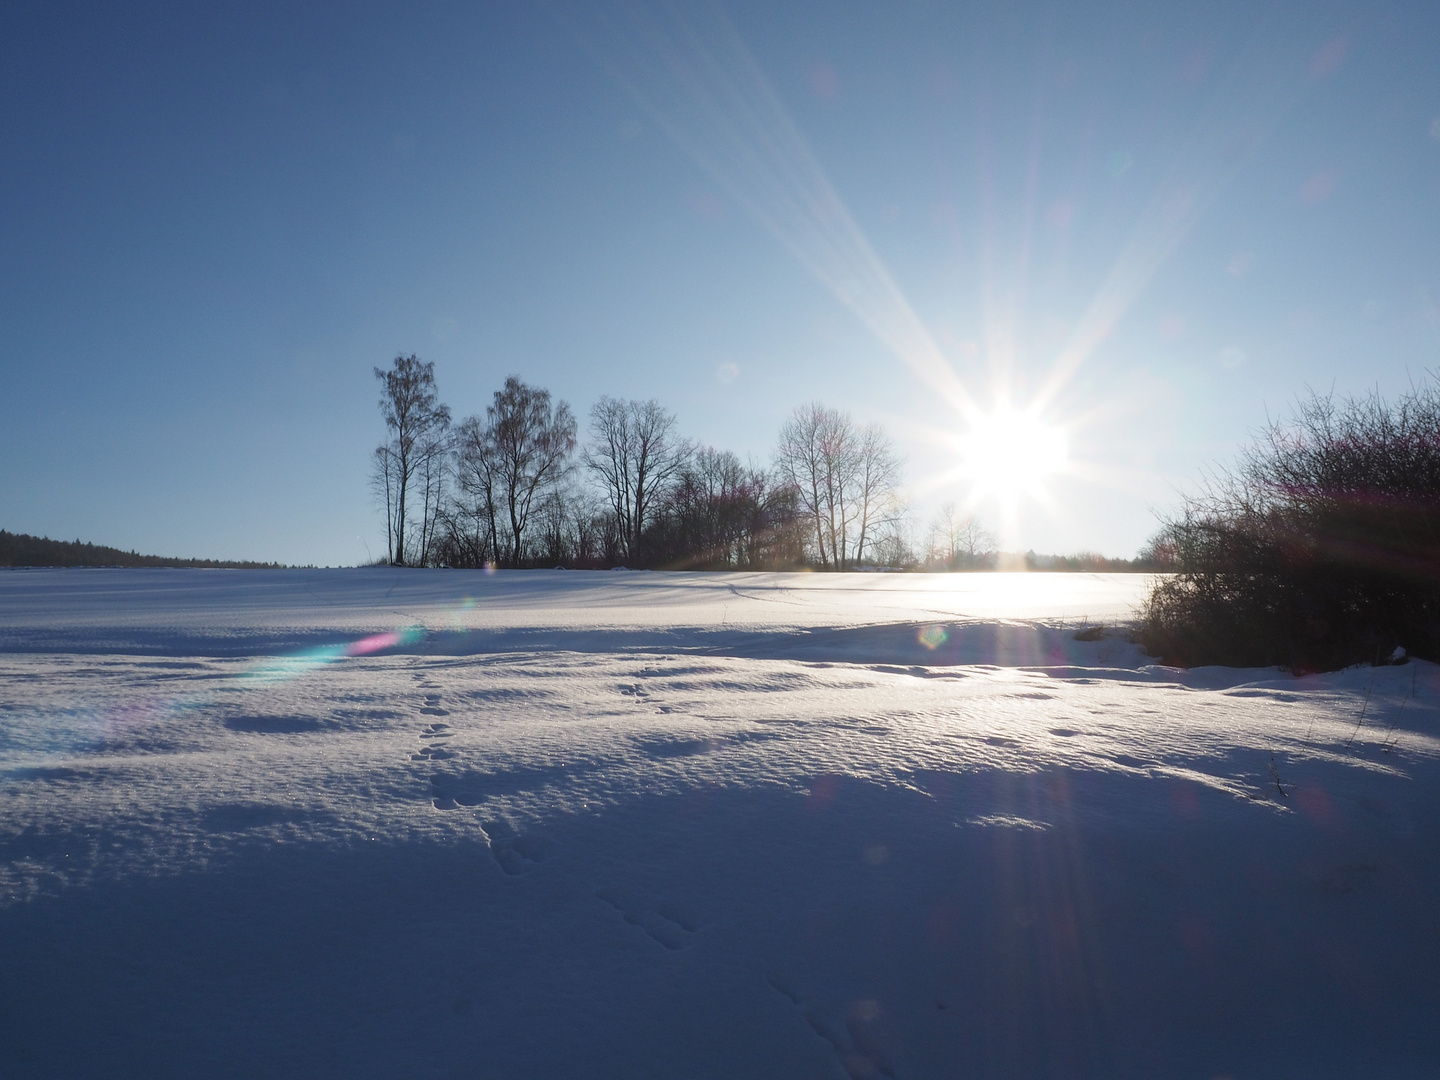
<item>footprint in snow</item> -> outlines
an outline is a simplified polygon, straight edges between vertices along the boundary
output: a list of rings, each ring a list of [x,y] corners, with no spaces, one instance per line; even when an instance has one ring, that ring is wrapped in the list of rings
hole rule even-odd
[[[416,753],[412,754],[410,760],[415,761],[427,761],[442,760],[456,756],[446,748],[444,740],[448,740],[452,735],[448,724],[436,722],[425,726],[420,735],[421,745]]]
[[[502,872],[509,876],[522,876],[536,869],[548,856],[548,846],[542,838],[524,833],[518,833],[504,822],[488,822],[482,824],[482,832],[492,857]]]
[[[894,1078],[896,1074],[889,1060],[882,1025],[877,1024],[883,1010],[875,998],[865,998],[851,1002],[840,1022],[803,1003],[799,994],[783,981],[773,975],[767,979],[770,986],[790,1002],[817,1036],[830,1046],[846,1075],[854,1079],[874,1077]],[[944,1011],[944,1002],[936,999],[937,1009]]]
[[[626,922],[641,929],[659,944],[674,952],[688,947],[699,928],[698,922],[688,910],[672,903],[662,903],[652,910],[638,902],[636,898],[619,890],[603,889],[596,892],[596,897],[617,910]]]
[[[642,684],[638,683],[619,684],[618,690],[622,695],[633,698],[637,703],[646,703],[650,705],[660,714],[670,714],[678,710],[668,705],[661,705]]]

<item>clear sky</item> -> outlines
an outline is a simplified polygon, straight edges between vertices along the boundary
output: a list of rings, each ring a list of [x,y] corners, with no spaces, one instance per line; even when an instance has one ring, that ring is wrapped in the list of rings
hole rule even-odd
[[[371,369],[404,351],[434,361],[442,397],[459,416],[480,412],[508,373],[548,387],[583,416],[601,394],[660,398],[691,437],[764,461],[789,410],[814,398],[888,427],[902,449],[918,522],[947,500],[972,507],[1015,548],[1133,555],[1180,490],[1305,389],[1394,392],[1440,366],[1440,4],[733,3],[727,6],[640,4],[69,4],[53,0],[0,7],[0,528],[167,554],[339,565],[383,551],[383,523],[367,491],[368,453],[384,436]]]

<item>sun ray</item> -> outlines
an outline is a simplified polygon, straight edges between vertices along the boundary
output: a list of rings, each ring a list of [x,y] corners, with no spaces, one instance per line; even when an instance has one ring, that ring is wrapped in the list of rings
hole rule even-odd
[[[1020,232],[1005,274],[1001,274],[1003,244],[996,206],[997,181],[986,100],[979,100],[979,242],[977,250],[983,364],[988,371],[988,409],[946,356],[854,219],[733,24],[719,6],[680,7],[660,0],[636,0],[608,6],[572,2],[561,9],[561,21],[667,137],[693,159],[714,183],[763,225],[955,414],[958,428],[952,438],[906,419],[905,426],[916,438],[955,448],[961,464],[938,475],[970,485],[967,503],[999,499],[1003,517],[1015,518],[1020,500],[1051,504],[1046,482],[1062,475],[1088,484],[1102,470],[1071,460],[1070,435],[1095,425],[1119,402],[1067,414],[1061,397],[1244,161],[1306,92],[1303,34],[1274,15],[1257,28],[1250,47],[1230,66],[1095,293],[1031,393],[1022,377],[1032,349],[1024,328],[1042,167],[1045,83],[1037,81],[1027,147]],[[932,476],[918,490],[937,490],[942,481]]]
[[[1160,186],[1146,206],[1130,236],[1051,367],[1034,401],[1042,407],[1051,404],[1110,333],[1240,167],[1303,97],[1307,86],[1303,54],[1295,46],[1307,36],[1276,25],[1278,16],[1273,13],[1255,32],[1250,47],[1236,60],[1210,100],[1208,107],[1178,152]]]
[[[972,395],[939,347],[848,210],[733,25],[719,8],[682,12],[667,4],[572,7],[566,22],[601,65],[615,77],[653,122],[730,196],[766,226],[786,248],[932,390],[963,415],[975,411]]]

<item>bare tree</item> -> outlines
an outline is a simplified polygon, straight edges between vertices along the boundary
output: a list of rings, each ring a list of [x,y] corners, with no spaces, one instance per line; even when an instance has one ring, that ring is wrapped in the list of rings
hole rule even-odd
[[[928,563],[949,569],[976,568],[986,563],[993,553],[996,541],[974,516],[958,512],[954,503],[946,503],[938,509],[928,530],[926,555]]]
[[[814,529],[816,549],[821,565],[828,568],[830,564],[830,548],[826,541],[829,522],[827,493],[830,486],[830,467],[827,445],[830,441],[828,434],[837,414],[816,402],[798,408],[782,427],[776,454],[776,468],[783,481],[796,491],[802,514],[810,519]]]
[[[447,411],[444,425],[437,426],[417,441],[416,452],[415,482],[420,499],[419,538],[408,558],[413,565],[422,566],[431,565],[441,521],[445,511],[452,439],[451,433],[447,429],[449,417]]]
[[[471,416],[458,425],[454,447],[454,465],[456,485],[459,491],[456,510],[456,544],[466,565],[479,566],[500,560],[497,508],[497,488],[500,458],[493,452],[487,425],[480,417]]]
[[[809,525],[803,514],[797,489],[791,484],[752,464],[749,468],[748,486],[753,493],[753,501],[743,540],[741,565],[749,568],[792,567],[803,564]]]
[[[431,441],[441,436],[450,423],[450,409],[438,402],[433,363],[422,363],[414,354],[396,357],[389,372],[377,367],[373,372],[383,387],[379,405],[392,438],[376,452],[375,483],[383,486],[387,511],[387,538],[390,562],[403,566],[406,561],[407,500],[419,466],[431,458]],[[433,523],[422,523],[422,550],[427,531]]]
[[[658,554],[669,564],[687,567],[718,568],[743,565],[748,532],[765,491],[763,482],[731,452],[702,447],[695,450],[665,494],[663,503],[647,533],[647,546],[652,557]]]
[[[584,450],[583,462],[598,478],[617,521],[626,560],[638,564],[643,561],[643,535],[653,508],[665,488],[679,473],[689,457],[690,447],[675,435],[675,417],[655,400],[625,401],[602,396],[591,412],[590,443]]]
[[[902,508],[893,515],[880,522],[874,539],[869,545],[874,552],[874,561],[882,566],[897,568],[911,566],[917,561],[911,541],[911,530],[908,515]]]
[[[384,503],[387,534],[386,561],[393,562],[395,521],[394,506],[396,482],[395,467],[389,442],[377,447],[373,453],[371,485],[376,498]]]
[[[895,519],[900,514],[899,491],[902,462],[894,450],[893,444],[880,426],[872,424],[860,432],[855,474],[857,531],[855,547],[855,562],[863,562],[867,543],[872,541],[879,528]]]
[[[529,386],[513,375],[495,395],[483,422],[475,416],[462,423],[457,460],[460,488],[472,498],[471,512],[488,526],[489,542],[498,562],[518,567],[524,559],[526,529],[533,511],[563,480],[576,442],[576,423],[566,402],[552,404],[549,391]]]
[[[876,526],[897,512],[901,464],[887,435],[876,425],[858,431],[849,415],[816,402],[798,408],[782,428],[776,454],[776,467],[782,482],[797,491],[803,513],[812,522],[817,556],[822,566],[843,570],[862,558]]]
[[[823,500],[826,511],[826,534],[829,540],[831,560],[838,571],[848,569],[850,552],[849,543],[855,516],[855,478],[859,465],[859,446],[854,424],[848,414],[833,410],[826,410],[828,417],[821,430],[821,448],[824,467]]]

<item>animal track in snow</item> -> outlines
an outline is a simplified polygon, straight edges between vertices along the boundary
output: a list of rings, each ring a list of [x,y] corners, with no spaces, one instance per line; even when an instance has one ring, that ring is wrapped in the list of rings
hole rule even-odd
[[[663,704],[664,698],[655,698],[644,683],[639,681],[631,683],[621,683],[618,687],[619,693],[624,696],[632,698],[637,704],[647,704],[659,714],[670,714],[684,710],[673,705]],[[640,673],[643,677],[648,678],[657,674],[657,670],[653,668],[645,668]],[[664,688],[671,688],[667,684],[661,683]]]
[[[482,825],[482,832],[492,857],[500,869],[509,876],[522,876],[532,871],[548,857],[547,846],[542,839],[528,834],[518,833],[503,822],[489,822]]]
[[[690,757],[713,753],[752,742],[768,741],[784,737],[774,732],[757,732],[740,730],[720,733],[711,736],[683,737],[676,733],[666,737],[652,737],[638,740],[636,746],[650,756],[659,759]],[[889,733],[888,727],[884,732]]]
[[[877,1077],[896,1078],[873,1024],[880,1016],[880,1004],[872,998],[854,1001],[849,1008],[842,1025],[832,1023],[812,1008],[803,1004],[799,994],[776,976],[770,975],[767,980],[770,986],[787,999],[799,1012],[808,1025],[833,1051],[846,1075],[853,1080],[870,1080]],[[943,1003],[936,1003],[943,1010]]]
[[[436,721],[424,727],[419,737],[421,744],[417,751],[410,756],[411,761],[431,762],[442,761],[456,756],[445,744],[453,734],[448,724]],[[428,680],[425,672],[414,672],[412,677],[416,683],[416,688],[424,694],[423,703],[417,710],[423,715],[439,717],[449,715],[449,711],[441,707],[442,697],[439,686]],[[437,808],[445,808],[437,796],[435,803]]]
[[[542,836],[519,832],[503,821],[480,821],[480,831],[489,852],[499,869],[508,876],[524,876],[549,858],[549,845]],[[474,774],[457,777],[436,773],[431,780],[431,795],[433,808],[446,812],[482,806],[486,800],[485,792],[472,786]],[[435,737],[446,737],[442,731]],[[422,759],[423,751],[416,759]]]
[[[411,755],[411,761],[430,761],[447,759],[455,756],[453,752],[446,748],[444,740],[451,738],[452,734],[448,724],[435,722],[425,726],[420,735],[421,745],[417,752]]]
[[[227,717],[221,722],[231,731],[250,734],[281,735],[315,733],[323,728],[323,722],[314,717],[294,715],[275,716],[265,715],[240,715]]]
[[[474,806],[483,801],[483,797],[465,792],[455,790],[453,783],[454,778],[437,774],[431,778],[431,796],[433,808],[443,811],[452,811],[462,806]]]
[[[664,903],[649,911],[633,897],[618,890],[602,889],[596,892],[596,897],[617,910],[626,922],[643,930],[653,939],[668,949],[678,951],[687,947],[700,926],[689,912],[674,904]]]

